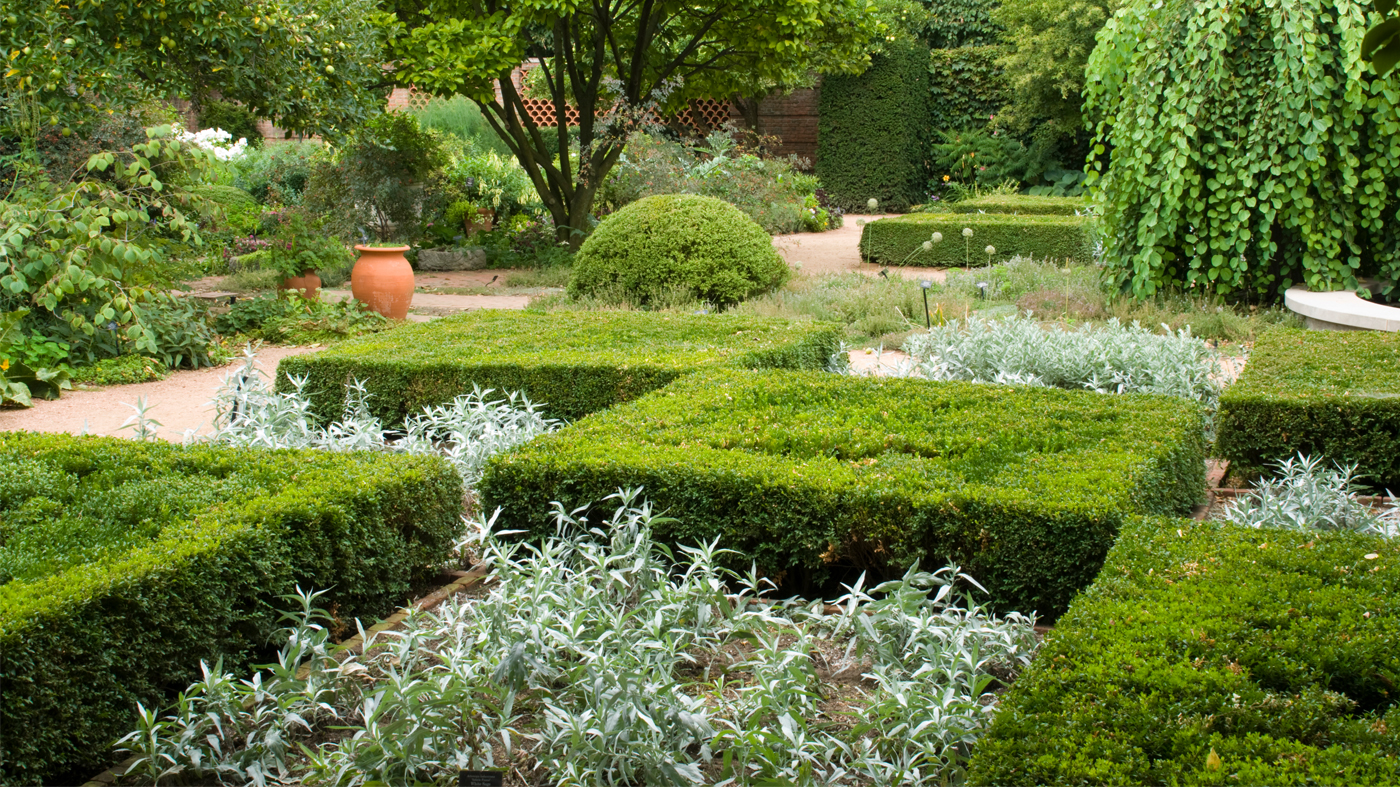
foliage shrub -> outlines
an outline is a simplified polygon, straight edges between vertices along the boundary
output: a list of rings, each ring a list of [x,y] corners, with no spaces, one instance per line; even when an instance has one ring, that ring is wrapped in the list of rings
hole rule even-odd
[[[340,218],[342,232],[347,235],[373,236],[381,242],[416,239],[421,216],[436,215],[441,209],[443,171],[449,160],[440,135],[420,127],[415,116],[409,113],[387,112],[367,120],[335,156],[321,159],[313,169],[307,183],[306,206],[330,220]]]
[[[923,298],[919,283],[899,277],[871,277],[861,273],[849,273],[840,275],[799,277],[788,285],[767,296],[749,300],[735,307],[731,313],[765,317],[795,317],[821,320],[845,326],[847,335],[854,339],[864,340],[909,331],[911,319],[923,325]],[[931,308],[936,311],[942,304],[944,313],[964,313],[966,300],[959,297],[950,301],[940,290],[930,293]]]
[[[258,125],[258,118],[247,108],[231,102],[216,100],[209,100],[202,105],[198,118],[200,127],[206,129],[221,129],[230,133],[233,140],[245,139],[248,146],[254,148],[262,147],[264,140]]]
[[[642,396],[697,368],[714,367],[823,369],[839,344],[837,328],[827,323],[719,315],[665,315],[631,312],[524,312],[481,310],[419,325],[404,325],[377,335],[359,337],[311,355],[284,359],[279,366],[278,389],[289,391],[289,375],[308,376],[305,392],[317,417],[326,422],[344,410],[344,383],[351,379],[363,380],[370,395],[366,407],[389,428],[401,425],[405,416],[424,407],[445,404],[477,387],[520,392],[551,416],[572,419]]]
[[[221,230],[229,236],[245,236],[256,232],[260,228],[262,207],[251,194],[234,186],[204,184],[191,188],[191,193],[204,203],[195,205],[209,229]]]
[[[1392,537],[1400,533],[1400,509],[1392,502],[1379,512],[1359,498],[1360,487],[1355,483],[1355,465],[1325,467],[1322,459],[1300,455],[1274,464],[1274,477],[1261,480],[1248,496],[1237,500],[1225,510],[1221,518],[1233,524],[1256,528],[1267,527],[1299,530],[1350,531]]]
[[[824,231],[840,224],[831,220],[831,211],[816,199],[817,178],[799,171],[806,163],[794,157],[781,158],[763,155],[761,146],[740,144],[729,131],[716,131],[702,145],[688,146],[655,135],[637,134],[630,138],[620,162],[612,169],[599,192],[597,205],[601,213],[610,213],[647,196],[680,193],[700,194],[721,199],[737,207],[772,235],[802,231]]]
[[[233,184],[253,195],[259,202],[268,205],[300,204],[309,182],[317,158],[326,154],[325,148],[318,142],[288,141],[249,151],[231,163],[235,172]]]
[[[63,435],[0,434],[0,508],[5,524],[4,561],[14,579],[0,587],[0,677],[6,689],[0,717],[5,729],[25,731],[3,737],[3,779],[7,784],[76,783],[107,763],[112,740],[135,723],[135,702],[159,703],[170,689],[193,680],[200,659],[238,668],[266,647],[277,626],[277,599],[299,584],[335,588],[327,599],[343,617],[382,615],[404,600],[412,581],[448,555],[458,528],[462,490],[458,475],[440,458],[306,452],[257,452]]]
[[[153,343],[145,352],[170,369],[197,369],[216,365],[224,360],[212,329],[212,321],[208,306],[194,298],[166,295],[145,305],[132,305],[139,319],[152,336]]]
[[[990,730],[974,751],[967,782],[977,785],[1187,784],[1191,785],[1254,784],[1384,785],[1399,781],[1393,686],[1400,677],[1400,661],[1393,644],[1400,631],[1394,599],[1400,590],[1400,548],[1376,536],[1251,528],[1183,520],[1147,518],[1124,527],[1096,582],[1070,605],[1028,670],[1007,693]]]
[[[207,153],[172,140],[170,126],[147,129],[147,140],[126,150],[94,154],[76,180],[57,182],[29,169],[0,204],[0,225],[7,229],[0,237],[0,313],[26,307],[40,334],[67,342],[75,352],[80,344],[131,342],[142,352],[157,352],[155,333],[135,306],[156,300],[155,293],[175,283],[164,247],[175,238],[198,246],[200,238],[193,215],[194,199],[180,183],[184,172],[207,161]]]
[[[225,380],[213,403],[216,413],[213,432],[201,438],[225,446],[265,448],[313,448],[332,451],[373,451],[444,456],[459,473],[468,489],[474,486],[488,457],[557,428],[558,421],[541,416],[539,407],[513,392],[501,395],[477,388],[444,406],[428,407],[405,418],[401,436],[388,436],[381,422],[367,410],[364,385],[355,379],[345,383],[345,409],[338,420],[322,428],[311,413],[311,403],[304,394],[305,377],[289,379],[291,390],[277,394],[257,366],[254,352],[247,350],[243,367]]]
[[[926,379],[1056,387],[1071,390],[1090,390],[1101,394],[1150,393],[1182,398],[1200,405],[1206,413],[1213,415],[1221,394],[1220,370],[1216,354],[1204,341],[1191,335],[1189,329],[1161,336],[1138,325],[1125,327],[1112,320],[1104,326],[1083,325],[1075,330],[1060,330],[1027,316],[1018,315],[997,320],[984,320],[974,316],[910,336],[904,347],[915,364],[916,373]]]
[[[882,2],[877,5],[878,11],[896,36],[916,38],[929,49],[938,50],[979,47],[996,44],[1000,41],[1003,29],[991,16],[997,4],[991,0],[910,0],[906,2]]]
[[[833,203],[848,212],[868,212],[867,200],[878,199],[881,210],[900,211],[923,201],[925,175],[923,142],[927,128],[928,50],[920,45],[901,41],[890,44],[885,53],[872,56],[871,67],[858,76],[830,74],[824,77],[820,98],[820,116],[816,173]]]
[[[1218,453],[1244,476],[1261,472],[1271,463],[1287,459],[1301,453],[1344,464],[1356,464],[1359,480],[1375,490],[1400,488],[1400,337],[1386,332],[1314,332],[1299,330],[1274,330],[1260,337],[1240,378],[1225,393],[1221,400]]]
[[[962,267],[972,264],[986,265],[989,257],[984,248],[989,245],[995,249],[991,262],[1018,256],[1065,262],[1089,263],[1095,261],[1096,229],[1089,217],[1037,215],[920,213],[882,219],[866,224],[863,229],[860,249],[870,261],[890,265],[904,264],[940,267]],[[925,250],[922,244],[939,232],[943,239]],[[972,229],[971,238],[964,236],[964,229]]]
[[[655,541],[652,530],[665,519],[633,489],[600,502],[619,506],[587,517],[556,510],[557,531],[538,549],[487,536],[472,546],[493,569],[493,583],[482,597],[450,601],[406,620],[404,632],[371,632],[359,654],[334,646],[311,594],[301,593],[277,661],[246,682],[213,667],[166,714],[146,709],[121,748],[139,755],[136,773],[154,780],[169,767],[184,781],[208,782],[219,777],[353,787],[390,783],[428,784],[457,779],[462,768],[551,772],[561,783],[664,785],[850,783],[935,787],[960,774],[971,745],[995,711],[996,690],[1025,666],[1036,646],[1031,616],[991,614],[966,590],[977,582],[951,565],[867,588],[858,582],[830,613],[820,604],[768,603],[762,580],[718,566],[719,542],[678,553]],[[870,682],[834,707],[829,700],[859,664]]]
[[[72,383],[76,385],[99,386],[121,385],[155,381],[166,378],[169,372],[168,367],[152,358],[139,355],[124,355],[100,360],[91,365],[75,367],[72,372]]]
[[[1105,226],[1105,257],[1115,284],[1141,298],[1178,285],[1198,287],[1209,293],[1277,295],[1296,283],[1320,290],[1358,288],[1357,276],[1374,275],[1387,280],[1400,279],[1400,236],[1392,219],[1400,187],[1400,140],[1394,80],[1367,78],[1359,53],[1370,4],[1288,0],[1277,5],[1168,3],[1132,0],[1105,26],[1088,64],[1086,110],[1096,130],[1092,176]]]
[[[957,130],[985,127],[1001,110],[1007,99],[1007,85],[1001,67],[996,63],[1003,50],[1000,45],[931,49],[927,66],[929,92],[927,98],[929,128],[944,130]]]
[[[644,198],[625,207],[605,219],[586,240],[574,258],[573,275],[567,290],[572,297],[588,296],[605,289],[618,288],[643,307],[656,293],[672,288],[687,288],[693,296],[724,307],[782,285],[792,274],[765,231],[736,208],[718,199],[694,195],[662,195]]]
[[[714,370],[688,376],[640,400],[606,410],[490,461],[480,486],[483,510],[501,509],[499,525],[544,535],[550,526],[539,514],[555,500],[569,510],[619,486],[643,486],[652,502],[679,520],[656,531],[666,541],[692,545],[721,537],[737,566],[756,561],[761,570],[797,591],[812,591],[832,577],[845,578],[860,570],[896,576],[915,561],[954,561],[979,578],[995,607],[1054,616],[1093,578],[1124,517],[1135,512],[1187,513],[1200,499],[1204,477],[1204,437],[1199,409],[1175,398],[1140,395],[1114,398],[1091,393],[899,379],[846,377],[817,372]]]
[[[229,310],[215,318],[214,325],[219,334],[240,335],[273,343],[301,344],[336,341],[345,338],[387,329],[390,325],[388,320],[354,299],[332,302],[303,298],[298,291],[284,291],[276,293],[265,293],[254,298],[238,300]]]

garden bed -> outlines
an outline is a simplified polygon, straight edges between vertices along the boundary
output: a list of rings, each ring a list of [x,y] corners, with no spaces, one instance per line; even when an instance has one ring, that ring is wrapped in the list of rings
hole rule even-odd
[[[1314,332],[1281,329],[1261,336],[1241,377],[1223,394],[1220,407],[1218,453],[1231,462],[1231,471],[1247,477],[1261,472],[1272,462],[1288,459],[1301,452],[1341,463],[1356,463],[1361,481],[1377,491],[1400,488],[1400,335],[1374,332]]]
[[[521,392],[554,417],[577,418],[648,393],[695,369],[711,367],[822,369],[839,347],[839,330],[828,323],[719,315],[685,315],[636,312],[506,312],[485,310],[352,340],[312,356],[284,361],[279,368],[279,390],[288,390],[287,375],[305,375],[310,379],[305,389],[316,415],[326,421],[341,416],[347,379],[365,381],[370,411],[390,427],[401,424],[405,415],[425,407],[443,404],[478,387]]]
[[[910,265],[944,267],[985,266],[989,261],[985,246],[995,247],[991,263],[1017,256],[1067,263],[1091,263],[1094,258],[1094,233],[1088,217],[1045,215],[921,213],[882,219],[865,225],[861,241],[861,251],[870,261],[888,265]],[[932,242],[927,250],[922,246],[935,233],[942,234],[942,242]],[[970,239],[963,236],[966,229],[973,231]]]
[[[790,590],[810,594],[836,577],[851,582],[861,570],[897,576],[914,562],[952,560],[985,584],[995,607],[1056,616],[1077,591],[1092,581],[1125,516],[1140,512],[1187,514],[1201,499],[1204,486],[1204,447],[1200,409],[1179,399],[1145,395],[1107,396],[1085,392],[794,372],[713,371],[687,377],[639,401],[609,410],[491,460],[479,487],[484,511],[501,507],[500,526],[543,535],[553,531],[545,513],[556,500],[567,510],[625,487],[643,487],[651,502],[680,521],[657,526],[660,539],[693,544],[721,537],[735,566],[756,565]]]
[[[169,690],[197,676],[200,659],[238,668],[265,651],[277,625],[278,598],[301,586],[334,587],[326,600],[340,617],[379,616],[403,600],[413,579],[447,557],[460,527],[461,479],[444,461],[435,458],[283,451],[268,452],[173,446],[116,439],[11,433],[0,436],[0,507],[6,530],[1,556],[8,581],[0,590],[0,674],[6,697],[0,720],[5,729],[27,731],[3,739],[5,784],[73,781],[108,761],[108,743],[133,723],[135,703],[159,704]]]
[[[1393,646],[1400,629],[1393,599],[1400,590],[1400,550],[1391,540],[1358,534],[1249,528],[1184,520],[1147,518],[1125,527],[1098,580],[1072,604],[1025,675],[1009,692],[987,736],[979,744],[970,767],[970,783],[996,785],[1163,784],[1393,784],[1400,780],[1400,748],[1389,725],[1400,661]]]

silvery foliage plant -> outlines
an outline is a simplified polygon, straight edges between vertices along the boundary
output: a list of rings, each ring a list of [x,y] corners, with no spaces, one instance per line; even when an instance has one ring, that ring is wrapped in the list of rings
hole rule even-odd
[[[493,531],[494,521],[478,517],[468,542],[493,569],[488,593],[477,599],[449,599],[435,610],[410,615],[403,630],[375,633],[361,653],[325,649],[324,632],[304,613],[289,633],[311,661],[305,681],[286,681],[284,664],[246,682],[220,677],[217,699],[197,683],[167,716],[141,710],[140,728],[123,740],[125,749],[143,756],[143,773],[217,774],[231,782],[292,773],[305,784],[446,783],[462,768],[507,767],[529,784],[742,785],[784,783],[939,785],[957,781],[972,746],[997,709],[992,676],[1012,674],[1028,663],[1036,646],[1032,618],[1014,613],[996,618],[954,588],[976,585],[954,565],[928,573],[916,569],[867,591],[859,581],[835,604],[767,600],[772,586],[756,575],[722,568],[719,541],[672,549],[653,541],[653,527],[668,523],[631,489],[610,497],[617,509],[597,523],[554,504],[555,536],[533,545]],[[859,694],[834,707],[820,670],[856,681]],[[273,756],[272,734],[306,744],[300,761]],[[240,753],[233,741],[247,739],[256,753]],[[308,727],[340,733],[322,742]]]
[[[1222,389],[1222,372],[1216,352],[1187,329],[1159,335],[1138,325],[1123,326],[1115,319],[1102,326],[1083,325],[1073,331],[1045,325],[1027,315],[1018,315],[999,319],[985,319],[973,316],[910,335],[903,348],[909,359],[893,367],[877,365],[871,374],[1011,385],[1041,386],[1113,394],[1142,392],[1175,396],[1197,402],[1210,414],[1215,412]]]
[[[278,394],[256,364],[256,356],[248,350],[243,367],[227,376],[213,403],[216,413],[213,433],[203,437],[188,433],[186,441],[203,440],[225,445],[270,448],[312,448],[335,451],[365,450],[442,455],[452,463],[470,488],[478,481],[486,461],[493,455],[558,428],[561,422],[543,416],[539,407],[517,392],[492,399],[493,391],[477,389],[471,394],[457,397],[451,404],[428,408],[406,418],[402,434],[387,434],[378,418],[370,412],[364,383],[355,379],[347,384],[345,406],[341,419],[323,428],[317,424],[305,393],[305,377],[288,377],[293,390]]]
[[[1313,458],[1300,453],[1297,457],[1275,463],[1276,478],[1262,480],[1250,496],[1237,500],[1223,511],[1222,519],[1233,524],[1256,528],[1279,528],[1295,530],[1349,531],[1393,537],[1400,532],[1400,509],[1392,504],[1378,511],[1359,499],[1360,488],[1355,484],[1356,465],[1324,467],[1322,458]]]

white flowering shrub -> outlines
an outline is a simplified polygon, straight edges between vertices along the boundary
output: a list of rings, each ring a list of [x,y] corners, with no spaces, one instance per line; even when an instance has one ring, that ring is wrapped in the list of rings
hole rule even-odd
[[[516,392],[492,398],[493,391],[477,389],[471,394],[457,397],[450,405],[427,408],[406,418],[403,433],[387,434],[380,421],[368,412],[363,384],[359,381],[349,382],[343,418],[323,428],[318,425],[304,392],[305,378],[289,377],[294,390],[278,394],[255,363],[257,357],[248,350],[243,367],[227,376],[214,401],[216,415],[214,429],[209,435],[186,434],[186,441],[206,441],[225,445],[270,448],[312,448],[337,451],[363,450],[442,455],[455,466],[469,488],[475,485],[489,457],[560,427],[560,421],[544,417],[538,406]]]
[[[1356,465],[1324,467],[1323,459],[1300,455],[1275,463],[1277,477],[1262,480],[1248,497],[1239,499],[1225,509],[1221,518],[1228,523],[1255,528],[1278,528],[1294,530],[1349,531],[1393,537],[1400,532],[1400,509],[1392,504],[1379,511],[1358,499],[1361,488],[1355,483]]]
[[[217,159],[221,161],[229,161],[242,157],[247,147],[247,138],[240,138],[234,142],[230,133],[221,129],[206,129],[196,132],[190,132],[178,126],[174,129],[176,139],[182,142],[196,146],[210,153]]]
[[[205,678],[185,691],[167,716],[141,707],[138,727],[118,747],[141,757],[134,770],[148,778],[219,779],[229,783],[288,781],[339,786],[447,783],[463,768],[509,767],[523,783],[667,785],[848,784],[940,785],[960,782],[962,762],[996,710],[996,675],[1005,679],[1027,664],[1036,646],[1032,619],[1018,614],[996,617],[955,591],[955,584],[975,584],[953,565],[928,574],[916,570],[865,593],[860,582],[835,604],[767,601],[765,581],[718,567],[719,542],[671,551],[652,541],[652,526],[663,522],[634,490],[616,494],[617,510],[597,525],[556,505],[557,536],[537,545],[497,540],[490,521],[478,518],[475,545],[494,571],[488,596],[449,600],[432,612],[412,614],[401,631],[373,635],[359,654],[331,646],[311,594],[303,594],[278,663],[244,682],[206,667]],[[309,666],[305,677],[294,672],[301,659]]]

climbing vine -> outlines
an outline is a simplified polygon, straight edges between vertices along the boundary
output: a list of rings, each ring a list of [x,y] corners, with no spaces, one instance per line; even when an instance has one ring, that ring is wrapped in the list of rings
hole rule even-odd
[[[1086,114],[1096,131],[1088,176],[1104,219],[1106,265],[1118,286],[1140,298],[1177,285],[1231,297],[1276,296],[1295,283],[1322,290],[1359,288],[1358,276],[1400,279],[1400,202],[1395,195],[1400,184],[1400,87],[1395,78],[1375,78],[1359,57],[1371,4],[1346,0],[1130,0],[1101,32],[1087,69]]]

